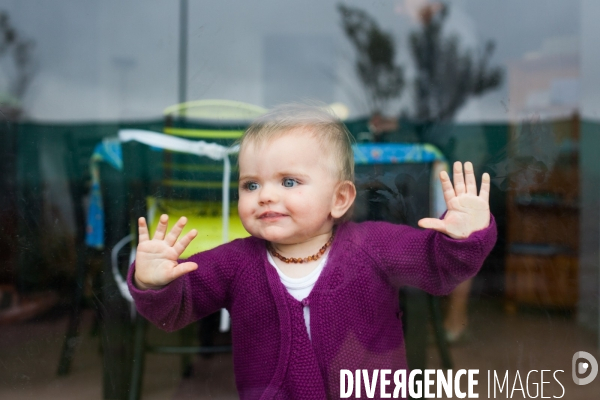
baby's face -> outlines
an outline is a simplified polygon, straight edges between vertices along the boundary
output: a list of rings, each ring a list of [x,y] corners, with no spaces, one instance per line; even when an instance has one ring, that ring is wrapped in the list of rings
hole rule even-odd
[[[238,211],[245,229],[252,235],[275,243],[294,244],[303,242],[317,235],[329,232],[333,225],[331,213],[334,202],[334,195],[338,181],[333,172],[335,163],[311,134],[300,129],[295,129],[277,138],[262,144],[246,143],[239,156],[240,178]]]

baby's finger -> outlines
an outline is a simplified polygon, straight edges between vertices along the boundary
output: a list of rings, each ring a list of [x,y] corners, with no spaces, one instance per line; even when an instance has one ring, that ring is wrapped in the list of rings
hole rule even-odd
[[[174,245],[173,247],[179,256],[183,253],[192,240],[196,237],[198,232],[194,229],[193,229],[189,232]]]
[[[441,171],[440,174],[440,179],[443,193],[446,203],[449,203],[451,199],[452,199],[457,196],[456,195],[452,183],[448,174],[446,171]]]
[[[159,219],[158,225],[154,234],[153,239],[162,240],[164,239],[168,224],[168,215],[164,214],[162,214]]]
[[[465,162],[464,167],[465,178],[466,184],[466,191],[468,194],[477,195],[476,179],[475,177],[474,170],[473,166],[471,162]]]
[[[418,225],[422,228],[429,229],[431,229],[444,233],[446,232],[446,227],[444,221],[436,218],[424,218],[418,221]]]
[[[174,280],[178,278],[183,275],[195,270],[199,267],[198,266],[195,262],[187,262],[179,264],[174,268],[172,270],[172,280]]]
[[[173,246],[176,242],[187,222],[187,218],[185,217],[181,217],[175,224],[171,230],[166,236],[165,241],[169,246]]]
[[[458,196],[465,193],[465,185],[463,173],[462,163],[458,161],[454,163],[453,169],[453,173],[454,189],[457,196]]]
[[[490,182],[490,176],[488,173],[484,173],[482,177],[482,181],[481,186],[479,197],[486,201],[487,202],[489,202]]]
[[[142,243],[141,242],[149,240],[149,234],[146,222],[144,217],[140,217],[138,220],[138,242]]]

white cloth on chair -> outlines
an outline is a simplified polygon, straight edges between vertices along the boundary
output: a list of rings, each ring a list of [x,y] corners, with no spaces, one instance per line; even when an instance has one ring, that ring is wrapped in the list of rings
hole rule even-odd
[[[214,160],[223,160],[224,165],[223,174],[222,207],[222,233],[223,243],[228,242],[229,216],[229,192],[231,168],[229,157],[230,154],[236,154],[239,150],[239,146],[226,147],[218,144],[186,139],[145,130],[133,129],[124,129],[119,131],[118,135],[120,142],[136,141],[152,147],[178,152],[208,157]],[[228,311],[225,309],[221,309],[220,330],[222,332],[228,331],[230,327],[230,320]]]

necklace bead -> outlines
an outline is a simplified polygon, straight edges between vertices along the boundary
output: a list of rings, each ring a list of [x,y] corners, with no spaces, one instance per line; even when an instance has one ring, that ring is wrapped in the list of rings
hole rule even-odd
[[[300,263],[300,264],[318,260],[325,252],[332,243],[335,236],[335,230],[329,239],[317,253],[313,255],[303,258],[288,258],[281,255],[274,249],[271,243],[267,244],[268,249],[272,256],[276,257],[287,264],[292,263],[297,264],[295,263]]]

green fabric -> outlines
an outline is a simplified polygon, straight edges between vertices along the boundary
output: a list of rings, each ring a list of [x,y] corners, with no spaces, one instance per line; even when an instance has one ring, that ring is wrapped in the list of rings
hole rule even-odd
[[[165,213],[169,215],[170,226],[176,222],[180,217],[184,216],[189,220],[181,236],[193,229],[198,230],[198,235],[189,245],[181,257],[186,258],[196,253],[213,248],[223,243],[222,236],[222,203],[217,201],[207,202],[188,200],[158,199],[152,197],[147,199],[149,224],[151,235],[153,234],[157,226],[160,215]],[[250,236],[243,226],[237,213],[237,203],[232,202],[230,205],[228,237],[229,235],[229,241],[239,238]]]

